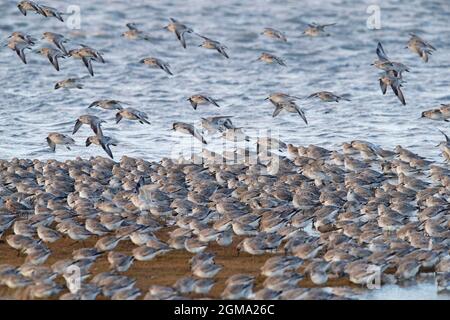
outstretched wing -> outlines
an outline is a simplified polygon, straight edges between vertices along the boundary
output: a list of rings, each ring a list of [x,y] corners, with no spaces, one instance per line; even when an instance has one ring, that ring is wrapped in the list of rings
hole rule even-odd
[[[296,108],[296,109],[298,113],[301,117],[305,123],[306,124],[308,125],[308,120],[307,122],[306,116],[304,112],[301,108],[297,107]]]
[[[126,26],[129,30],[136,31],[138,30],[135,23],[127,23]]]
[[[74,134],[78,131],[82,124],[83,123],[79,120],[77,120],[74,127],[72,134]]]
[[[184,49],[185,47],[186,49],[186,44],[184,36],[184,33],[181,33],[177,30],[175,30],[175,33],[178,39],[181,43]]]
[[[95,134],[101,137],[103,136],[103,134],[100,123],[95,123],[91,122],[91,128]]]
[[[48,57],[48,58],[50,62],[55,68],[58,71],[60,71],[59,64],[57,58],[57,56],[55,55],[52,56],[51,53]]]
[[[105,144],[106,143],[101,142],[101,146],[103,149],[108,155],[112,160],[113,158],[114,160],[113,155],[110,149],[109,145]]]
[[[446,140],[447,143],[449,143],[450,141],[449,137],[442,131],[439,129],[438,129],[444,136]]]
[[[213,99],[209,97],[207,97],[207,100],[211,103],[220,108],[220,107],[217,102]]]
[[[377,55],[380,60],[387,61],[389,60],[387,56],[381,43],[379,41],[377,47],[376,51]]]
[[[403,105],[406,105],[406,102],[403,94],[400,87],[391,86],[392,89]]]
[[[228,59],[229,57],[225,50],[222,46],[219,46],[217,49],[218,52]]]
[[[91,59],[84,57],[83,56],[82,60],[84,64],[87,68],[91,76],[94,76],[94,73],[93,69]]]
[[[24,51],[24,49],[18,49],[17,46],[15,50],[17,54],[24,64],[27,64],[26,57]]]
[[[272,115],[272,117],[276,117],[282,110],[283,109],[281,105],[277,104],[275,109]]]
[[[49,146],[53,153],[54,152],[55,152],[56,145],[55,144],[48,136],[46,139]]]
[[[387,84],[382,81],[382,79],[380,79],[379,82],[381,90],[384,96],[385,93],[386,95],[387,88]]]

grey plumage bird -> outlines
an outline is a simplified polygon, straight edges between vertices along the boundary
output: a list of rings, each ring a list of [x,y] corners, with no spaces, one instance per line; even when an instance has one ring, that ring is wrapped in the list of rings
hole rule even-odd
[[[175,131],[193,136],[204,144],[208,144],[207,143],[203,136],[195,129],[193,125],[187,123],[181,122],[176,122],[172,124],[172,129]]]
[[[74,128],[72,134],[75,134],[83,124],[88,125],[90,126],[93,131],[96,135],[102,135],[101,123],[105,123],[107,121],[102,120],[99,118],[95,116],[89,115],[82,115],[76,120]]]
[[[102,148],[108,155],[111,159],[114,159],[110,146],[117,146],[118,143],[116,139],[107,136],[99,135],[95,135],[93,136],[89,136],[86,140],[85,145],[86,143],[86,147],[88,147],[92,144],[94,144],[102,147]]]
[[[162,60],[157,58],[152,57],[148,57],[140,60],[140,63],[144,64],[152,68],[158,68],[166,72],[167,74],[172,75],[174,75],[173,74],[170,69],[170,65]]]
[[[171,32],[175,33],[175,34],[177,38],[185,49],[186,49],[186,45],[185,36],[186,33],[194,33],[193,29],[190,28],[178,21],[173,18],[169,18],[170,22],[167,26],[163,28]]]

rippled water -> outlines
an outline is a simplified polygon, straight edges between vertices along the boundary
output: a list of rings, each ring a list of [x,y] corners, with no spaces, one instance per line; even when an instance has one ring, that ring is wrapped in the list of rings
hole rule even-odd
[[[420,1],[402,0],[381,2],[381,30],[371,30],[366,27],[367,8],[373,1],[346,0],[322,1],[208,1],[204,0],[124,1],[100,0],[44,1],[64,12],[68,5],[79,5],[81,10],[81,30],[71,30],[56,19],[49,19],[33,14],[23,17],[16,7],[16,1],[2,0],[0,6],[1,17],[0,28],[2,40],[13,31],[24,31],[38,38],[45,31],[61,33],[73,40],[69,48],[81,43],[103,50],[107,63],[103,65],[94,63],[95,77],[85,79],[85,89],[77,91],[54,91],[54,83],[70,76],[84,76],[88,74],[81,61],[69,59],[61,61],[61,72],[56,72],[45,58],[28,52],[29,65],[23,65],[14,52],[5,47],[0,50],[0,158],[22,157],[67,159],[77,156],[105,155],[99,147],[84,148],[84,141],[90,133],[86,126],[75,136],[78,146],[69,151],[61,148],[54,155],[48,151],[45,138],[50,130],[70,134],[76,117],[89,112],[107,119],[105,133],[118,139],[121,144],[113,150],[118,160],[124,154],[153,160],[170,155],[180,136],[172,134],[171,125],[174,121],[198,122],[201,117],[216,115],[233,115],[235,125],[247,128],[252,136],[260,129],[273,128],[287,142],[337,147],[344,141],[363,138],[390,148],[400,143],[434,159],[439,159],[439,151],[434,147],[442,138],[436,128],[446,129],[448,123],[419,119],[421,111],[450,101],[450,60],[450,6],[448,1]],[[410,66],[411,72],[406,74],[404,91],[408,106],[402,106],[392,92],[382,97],[378,83],[379,72],[369,64],[375,59],[375,46],[381,40],[389,56]],[[352,102],[327,104],[311,100],[297,102],[306,109],[310,125],[306,126],[297,115],[282,112],[277,118],[272,118],[273,107],[263,99],[271,92],[278,91],[304,96],[319,90],[328,90],[339,94],[350,93]],[[184,50],[173,34],[163,29],[169,17],[177,18],[197,31],[226,45],[231,58],[227,60],[214,51],[198,47],[201,38],[187,35],[188,48]],[[86,109],[92,101],[103,98],[120,99],[149,114],[152,124],[148,126],[124,120],[118,126],[114,122],[114,111]],[[415,32],[431,42],[437,49],[427,65],[405,48],[409,32]],[[331,36],[311,39],[300,35],[309,22],[327,23],[336,22],[336,26],[329,29]],[[152,36],[152,41],[128,41],[120,36],[128,22],[135,22]],[[185,99],[194,93],[206,93],[219,100],[220,109],[203,105],[195,112]],[[169,78],[163,71],[146,68],[136,62],[147,56],[156,56],[170,63],[174,76]],[[285,59],[288,68],[255,62],[262,51],[271,52]],[[263,27],[273,27],[285,31],[289,43],[281,43],[259,35]],[[207,137],[210,142],[217,138]]]

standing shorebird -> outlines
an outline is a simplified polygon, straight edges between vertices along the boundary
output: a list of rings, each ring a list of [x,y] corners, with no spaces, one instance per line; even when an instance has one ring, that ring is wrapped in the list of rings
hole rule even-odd
[[[421,57],[424,62],[428,62],[429,57],[432,53],[432,52],[436,50],[430,43],[424,40],[416,35],[411,33],[410,35],[411,37],[407,44],[406,48],[410,49],[412,52],[416,53]]]
[[[163,28],[171,32],[175,33],[175,34],[177,38],[180,42],[182,44],[183,48],[186,48],[185,33],[193,33],[193,29],[190,28],[176,20],[172,18],[169,18],[170,22],[167,26]]]

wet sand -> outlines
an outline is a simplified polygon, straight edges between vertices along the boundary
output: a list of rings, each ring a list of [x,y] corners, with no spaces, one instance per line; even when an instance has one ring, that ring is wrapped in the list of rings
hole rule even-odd
[[[207,298],[220,299],[220,295],[224,288],[226,279],[235,274],[247,274],[255,276],[255,291],[261,289],[265,277],[260,275],[260,269],[266,260],[276,254],[267,254],[255,256],[244,253],[238,253],[236,246],[245,237],[235,237],[232,245],[228,247],[223,247],[211,242],[206,250],[215,254],[215,262],[224,267],[214,279],[216,283],[208,295],[192,294],[186,296],[192,298]],[[181,277],[191,275],[189,260],[194,255],[184,250],[173,250],[163,255],[159,256],[150,261],[135,261],[127,272],[121,273],[137,280],[136,287],[140,289],[143,296],[151,285],[171,286]],[[58,260],[71,258],[73,251],[81,248],[94,247],[98,237],[94,236],[85,241],[75,241],[65,237],[52,244],[47,244],[52,253],[43,265],[50,266]],[[0,263],[10,264],[18,267],[24,263],[25,255],[18,255],[17,251],[13,249],[4,242],[0,240]],[[29,298],[24,295],[24,289],[10,289],[4,286],[0,286],[0,297],[5,298],[24,299]],[[91,270],[91,278],[99,273],[110,270],[110,266],[105,255],[98,257]],[[120,242],[114,251],[126,253],[130,255],[132,250],[137,247],[128,240]],[[331,279],[323,286],[330,287],[336,286],[357,287],[345,278],[340,279]],[[168,234],[174,228],[165,228],[155,233],[162,241],[169,239]],[[308,279],[304,279],[299,282],[300,287],[308,288],[317,286]],[[64,283],[63,277],[58,277],[57,282]],[[65,289],[60,295],[69,291]],[[105,299],[101,295],[97,299]]]

